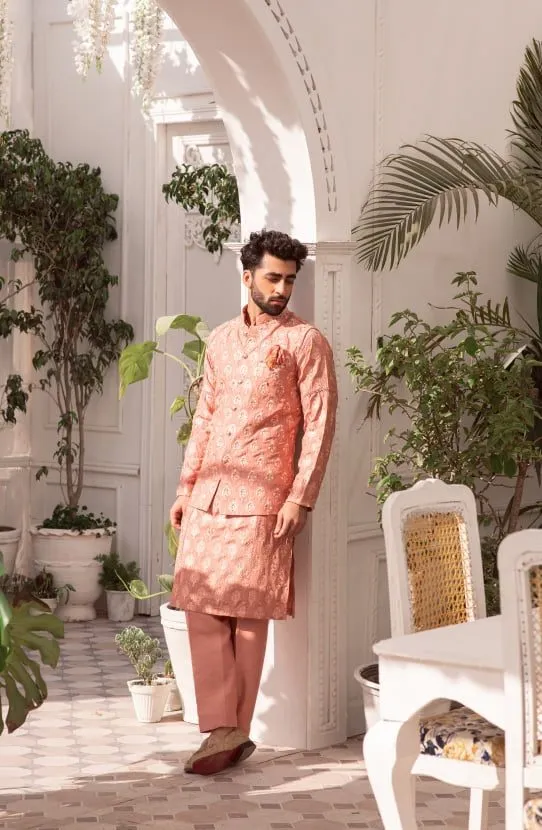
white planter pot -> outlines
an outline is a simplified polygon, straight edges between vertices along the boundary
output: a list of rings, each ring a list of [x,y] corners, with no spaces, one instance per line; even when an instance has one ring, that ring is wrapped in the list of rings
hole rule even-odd
[[[4,530],[0,529],[0,552],[2,552],[5,571],[6,575],[12,575],[14,570],[15,563],[21,536],[21,532],[17,529],[9,528]]]
[[[363,699],[363,704],[366,726],[366,731],[380,720],[380,707],[379,703],[380,693],[378,670],[378,664],[371,664],[357,667],[354,673],[354,677],[361,686]]]
[[[58,605],[58,600],[55,598],[41,598],[41,601],[45,603],[50,609],[51,613],[54,613]]]
[[[183,701],[178,687],[175,679],[172,679],[172,683],[168,698],[166,704],[165,711],[166,713],[179,712],[183,712]]]
[[[66,584],[74,585],[75,591],[70,593],[68,602],[59,606],[57,615],[65,621],[88,621],[97,618],[94,604],[101,594],[99,579],[103,565],[94,558],[100,554],[107,554],[111,551],[112,537],[99,531],[85,531],[81,534],[72,531],[41,529],[32,528],[34,560],[38,569],[46,568],[53,575],[56,587],[61,587]]]
[[[165,679],[159,679],[152,685],[145,685],[139,680],[126,681],[131,694],[137,720],[143,723],[152,723],[159,722],[163,716],[166,704],[171,688],[171,680]]]
[[[198,717],[188,635],[185,613],[171,608],[166,602],[160,607],[161,620],[164,631],[164,635],[177,685],[182,697],[185,721],[192,724],[198,724]]]
[[[130,593],[125,590],[118,591],[106,590],[107,613],[109,620],[117,622],[124,622],[132,620],[135,612],[135,598]]]

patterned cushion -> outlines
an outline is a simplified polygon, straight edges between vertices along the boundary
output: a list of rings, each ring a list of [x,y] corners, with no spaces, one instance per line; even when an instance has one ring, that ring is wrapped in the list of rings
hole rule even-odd
[[[450,759],[468,761],[487,765],[504,766],[504,732],[464,706],[446,713],[421,719],[420,728],[421,754]]]
[[[524,821],[524,830],[540,830],[542,827],[542,798],[535,798],[528,801],[525,806]]]

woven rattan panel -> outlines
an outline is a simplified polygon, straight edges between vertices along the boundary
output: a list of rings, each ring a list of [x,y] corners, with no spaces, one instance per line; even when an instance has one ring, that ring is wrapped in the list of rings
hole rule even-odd
[[[534,698],[536,731],[535,741],[542,742],[542,566],[535,566],[530,569],[530,588],[532,632],[532,652],[534,660],[534,677],[531,676],[529,663],[524,656],[524,681],[527,690],[532,682],[534,689]],[[527,700],[527,711],[530,707]],[[528,727],[527,734],[531,731]],[[538,748],[539,755],[541,747]]]
[[[468,621],[475,619],[475,604],[473,594],[468,539],[464,520],[461,514],[456,512],[411,513],[404,522],[402,531],[406,551],[411,611],[411,620],[414,631],[431,629]]]

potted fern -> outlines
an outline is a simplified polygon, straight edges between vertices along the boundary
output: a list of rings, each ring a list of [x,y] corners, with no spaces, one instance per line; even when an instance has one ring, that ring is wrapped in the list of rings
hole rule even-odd
[[[67,604],[69,600],[71,592],[75,591],[74,586],[68,583],[61,586],[56,586],[52,573],[43,568],[34,578],[31,585],[32,595],[48,606],[53,614],[59,605]]]
[[[120,651],[128,658],[136,673],[136,678],[127,682],[132,698],[137,720],[143,723],[152,723],[161,721],[172,685],[171,678],[161,676],[155,672],[156,663],[162,658],[162,651],[158,639],[151,637],[140,628],[133,626],[128,626],[115,636],[115,641]]]
[[[101,554],[96,558],[103,565],[99,580],[99,584],[105,589],[108,619],[117,622],[126,622],[132,620],[135,610],[135,599],[125,587],[134,580],[138,580],[140,576],[140,568],[134,560],[126,563],[121,561],[118,553],[115,551],[108,554]]]

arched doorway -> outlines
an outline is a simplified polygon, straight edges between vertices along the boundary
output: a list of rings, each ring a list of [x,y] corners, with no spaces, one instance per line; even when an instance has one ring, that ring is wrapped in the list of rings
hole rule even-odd
[[[327,335],[335,349],[340,385],[344,380],[342,368],[346,333],[341,323],[343,309],[347,303],[351,252],[349,244],[331,241],[349,239],[349,217],[340,210],[334,147],[318,88],[302,43],[282,5],[276,0],[231,0],[225,8],[214,0],[160,0],[163,7],[195,51],[210,82],[223,115],[239,185],[243,239],[251,231],[266,226],[288,231],[310,245],[312,257],[297,291],[295,307],[304,318],[314,321]],[[340,418],[334,458],[310,529],[300,541],[296,553],[297,575],[297,619],[273,625],[255,723],[257,739],[276,744],[306,747],[324,746],[346,737],[345,594],[346,570],[346,520],[342,498],[341,449],[344,433]]]

